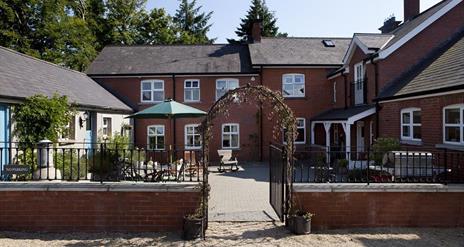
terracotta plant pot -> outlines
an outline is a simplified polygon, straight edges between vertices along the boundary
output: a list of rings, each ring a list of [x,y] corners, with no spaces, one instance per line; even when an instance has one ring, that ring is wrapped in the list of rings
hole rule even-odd
[[[294,216],[293,219],[293,233],[299,235],[309,234],[311,231],[311,219],[306,219],[305,217],[301,216]]]
[[[195,219],[184,217],[182,238],[185,240],[194,240],[200,238],[202,235],[202,227],[204,219],[203,218]]]

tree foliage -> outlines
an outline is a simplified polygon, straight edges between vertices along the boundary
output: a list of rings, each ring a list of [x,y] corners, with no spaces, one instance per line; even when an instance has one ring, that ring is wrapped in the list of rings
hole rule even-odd
[[[261,33],[263,37],[285,37],[288,35],[285,33],[279,33],[279,29],[276,24],[277,20],[272,11],[270,11],[266,4],[265,0],[252,0],[250,8],[247,13],[246,17],[241,19],[241,24],[237,29],[236,34],[242,42],[252,42],[251,38],[252,30],[253,23],[259,20],[262,22],[262,33]],[[229,42],[234,42],[234,40],[229,40]]]
[[[202,13],[195,1],[190,2],[186,0],[182,1],[174,18],[168,15],[164,9],[153,9],[149,12],[145,8],[146,0],[6,0],[0,0],[0,45],[7,47],[32,56],[80,71],[84,71],[100,50],[107,45],[114,44],[130,45],[135,44],[198,44],[210,43],[213,41],[206,36],[211,26],[209,23],[212,13]]]
[[[178,43],[187,44],[209,44],[214,42],[214,39],[208,39],[207,34],[210,29],[212,25],[209,22],[213,12],[205,13],[201,11],[201,6],[197,6],[196,0],[188,1],[190,0],[180,0],[180,4],[178,9],[176,13],[173,18],[173,22],[178,29]]]
[[[42,140],[47,139],[56,142],[58,139],[59,133],[62,133],[72,117],[75,113],[66,96],[61,96],[55,95],[51,98],[41,95],[35,95],[26,99],[25,102],[13,108],[13,113],[15,121],[14,135],[18,137],[20,143],[30,147]]]

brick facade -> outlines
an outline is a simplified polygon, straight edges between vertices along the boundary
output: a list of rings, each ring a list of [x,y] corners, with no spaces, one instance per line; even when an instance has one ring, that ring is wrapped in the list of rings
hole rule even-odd
[[[340,228],[387,227],[464,227],[464,193],[460,192],[453,193],[445,192],[362,192],[296,192],[294,194],[298,208],[301,208],[316,215],[313,219],[312,226],[315,230],[322,230]]]
[[[0,231],[7,231],[86,232],[103,232],[107,231],[138,232],[177,231],[182,230],[183,215],[194,212],[198,204],[200,193],[196,192],[95,192],[73,191],[0,191]]]
[[[417,99],[402,100],[390,102],[381,103],[381,110],[379,115],[381,124],[380,129],[381,137],[387,137],[399,139],[401,138],[401,121],[400,123],[402,109],[411,108],[417,108],[421,109],[421,121],[422,145],[414,146],[404,144],[405,148],[412,149],[434,149],[436,144],[443,144],[443,108],[450,105],[459,104],[464,103],[464,93],[459,93],[457,94],[450,94],[441,96],[429,97]]]

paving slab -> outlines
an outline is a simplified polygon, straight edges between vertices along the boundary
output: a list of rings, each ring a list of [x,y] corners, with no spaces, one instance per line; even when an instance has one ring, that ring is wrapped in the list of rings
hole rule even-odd
[[[239,170],[234,172],[231,171],[223,173],[218,172],[217,167],[210,167],[209,182],[211,186],[211,190],[209,204],[209,221],[216,221],[242,222],[253,221],[274,221],[279,220],[269,202],[269,173],[268,164],[264,163],[240,165]]]

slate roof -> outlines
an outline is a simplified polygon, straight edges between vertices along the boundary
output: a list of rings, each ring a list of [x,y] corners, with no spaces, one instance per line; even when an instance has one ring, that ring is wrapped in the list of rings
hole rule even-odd
[[[214,45],[174,45],[144,46],[108,46],[103,49],[87,70],[87,74],[91,75],[128,75],[151,74],[170,74],[174,73],[181,74],[224,73],[253,73],[252,68],[250,64],[249,53],[247,46],[238,44],[218,44]]]
[[[357,33],[353,35],[356,37],[369,49],[377,50],[383,47],[388,41],[392,39],[393,35],[391,34],[386,34],[366,33]]]
[[[388,33],[394,35],[394,38],[390,40],[386,46],[382,49],[386,49],[390,47],[409,33],[414,29],[421,24],[430,17],[439,11],[443,8],[453,0],[443,0],[425,11],[421,13],[414,18],[408,21],[403,23],[397,28],[390,33]]]
[[[261,43],[254,43],[249,45],[251,60],[253,65],[343,65],[342,61],[351,41],[351,38],[262,38]],[[332,40],[336,47],[325,47],[323,43],[324,39]]]
[[[387,99],[405,97],[436,92],[438,90],[446,91],[447,90],[452,90],[456,88],[464,88],[464,29],[454,37],[449,42],[430,54],[423,62],[416,66],[406,73],[390,83],[379,95],[379,99]]]
[[[0,98],[6,98],[22,100],[27,97],[38,94],[49,96],[53,96],[54,92],[60,95],[67,95],[70,101],[80,106],[84,107],[100,109],[107,111],[117,111],[132,112],[132,109],[119,100],[93,80],[83,73],[61,67],[57,65],[25,55],[21,53],[0,46]]]
[[[346,108],[337,108],[329,110],[318,115],[312,118],[311,121],[345,121],[349,118],[356,115],[368,110],[369,110],[376,107],[373,105],[360,105],[362,106],[357,106],[345,109]]]

